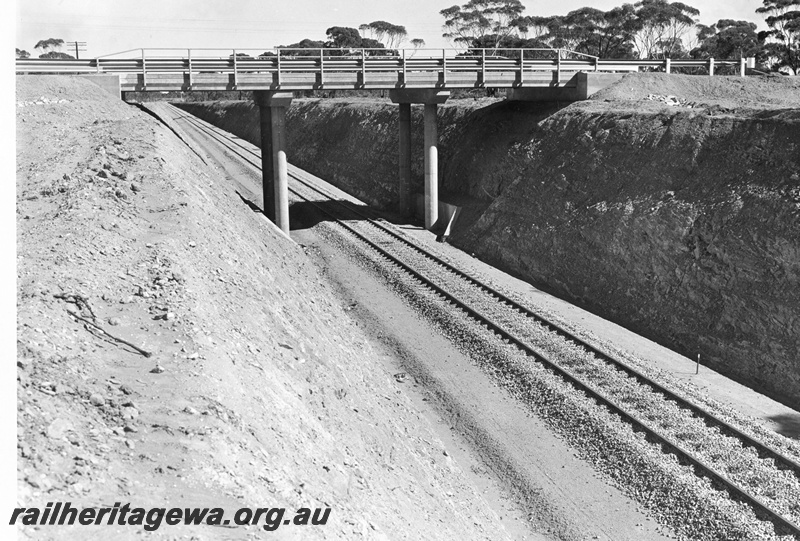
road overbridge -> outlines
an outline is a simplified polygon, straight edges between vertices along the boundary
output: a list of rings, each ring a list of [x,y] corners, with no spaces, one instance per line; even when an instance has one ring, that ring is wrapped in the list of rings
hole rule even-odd
[[[399,167],[398,176],[399,212],[407,215],[411,209],[411,105],[424,105],[424,155],[425,189],[424,218],[426,228],[431,229],[438,220],[438,162],[437,107],[448,99],[452,90],[489,88],[506,89],[508,99],[530,101],[579,101],[619,79],[626,73],[647,69],[658,69],[669,73],[676,68],[693,68],[712,76],[720,66],[734,67],[743,77],[747,67],[752,67],[752,59],[722,60],[634,60],[606,59],[562,49],[475,49],[467,50],[307,49],[278,48],[256,53],[251,49],[138,49],[91,59],[17,59],[16,73],[81,74],[108,79],[121,95],[127,92],[253,91],[260,113],[264,210],[268,217],[285,232],[289,232],[288,181],[286,154],[286,112],[296,91],[359,90],[388,90],[390,99],[399,106]]]

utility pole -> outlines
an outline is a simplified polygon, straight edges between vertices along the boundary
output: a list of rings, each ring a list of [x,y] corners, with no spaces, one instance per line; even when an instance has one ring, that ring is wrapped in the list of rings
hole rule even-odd
[[[76,41],[74,42],[65,42],[65,46],[69,48],[74,49],[75,53],[75,58],[79,60],[79,52],[85,52],[87,43],[85,42],[80,42]]]

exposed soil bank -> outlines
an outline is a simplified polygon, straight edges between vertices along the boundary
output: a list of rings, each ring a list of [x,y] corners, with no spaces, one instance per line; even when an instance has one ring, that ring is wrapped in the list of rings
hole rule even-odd
[[[800,372],[796,355],[800,345],[800,108],[800,82],[786,79],[768,80],[652,75],[629,76],[589,101],[558,110],[556,105],[487,101],[449,104],[440,108],[440,158],[443,189],[481,199],[488,207],[475,223],[462,223],[451,241],[483,258],[691,357],[701,352],[703,363],[791,405],[800,403]],[[329,180],[372,204],[390,206],[396,198],[397,108],[390,103],[299,100],[289,110],[289,158],[293,163]],[[185,105],[188,110],[256,143],[259,134],[255,107],[249,104]],[[421,114],[414,115],[414,178],[421,184]],[[675,94],[685,106],[671,107],[645,98],[652,93]]]

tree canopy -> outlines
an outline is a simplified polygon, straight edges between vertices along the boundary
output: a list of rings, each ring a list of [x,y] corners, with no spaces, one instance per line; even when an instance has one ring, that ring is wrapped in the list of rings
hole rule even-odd
[[[64,40],[59,38],[49,38],[44,40],[39,40],[34,47],[34,49],[42,49],[46,53],[52,49],[59,49],[64,44]]]
[[[39,55],[39,58],[52,59],[74,59],[75,57],[66,53],[58,51],[49,51],[49,52]]]
[[[348,27],[335,26],[327,29],[326,34],[328,40],[325,45],[330,48],[357,48],[361,47],[362,38],[357,29]]]
[[[748,21],[723,19],[710,26],[698,25],[697,35],[700,45],[691,51],[691,56],[695,58],[740,58],[755,57],[760,63],[765,60],[763,42],[756,31],[756,24]]]
[[[64,44],[64,40],[59,38],[50,38],[43,40],[39,40],[34,47],[34,49],[40,49],[44,52],[38,56],[39,58],[52,59],[74,59],[74,57],[68,54],[58,51]]]
[[[475,46],[476,41],[496,47],[516,35],[520,25],[520,17],[525,8],[519,0],[470,0],[462,6],[455,5],[440,11],[445,20],[443,27],[445,31],[442,36],[459,45]]]
[[[372,39],[383,44],[387,47],[391,49],[398,47],[407,37],[407,32],[405,26],[397,25],[384,21],[375,21],[370,23],[360,25],[359,30],[370,34],[373,37],[364,39]]]
[[[766,41],[765,48],[765,54],[773,60],[773,66],[778,68],[787,67],[796,75],[800,75],[800,0],[763,0],[762,6],[755,11],[765,17],[765,21],[770,30],[759,33],[759,37]]]
[[[635,32],[633,34],[633,43],[640,58],[665,58],[685,56],[684,39],[698,22],[699,10],[688,5],[678,2],[669,3],[665,0],[641,0],[635,4],[636,14]]]
[[[384,21],[373,21],[375,22],[360,25],[358,29],[350,27],[338,26],[331,27],[326,30],[326,41],[316,40],[306,38],[297,43],[286,46],[280,45],[280,49],[304,49],[308,48],[321,49],[329,49],[324,55],[338,55],[353,49],[378,49],[384,51],[368,51],[369,55],[398,54],[393,50],[407,38],[407,32],[404,26],[394,24]],[[415,37],[410,42],[416,49],[424,45],[424,40]],[[286,51],[285,55],[298,55],[301,51]],[[359,30],[369,35],[362,36]],[[260,56],[267,56],[266,52]]]

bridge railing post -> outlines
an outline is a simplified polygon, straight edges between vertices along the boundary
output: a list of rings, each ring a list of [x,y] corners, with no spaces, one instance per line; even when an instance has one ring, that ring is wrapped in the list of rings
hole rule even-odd
[[[406,52],[405,48],[403,49],[402,50],[402,57],[401,61],[402,67],[402,84],[405,85],[407,81],[407,75],[406,56]]]
[[[321,88],[324,84],[324,50],[320,48],[320,72],[319,85]]]
[[[714,76],[715,66],[715,62],[713,57],[710,57],[708,63],[708,68],[709,76]]]
[[[277,63],[276,82],[279,87],[281,84],[281,49],[277,47]]]
[[[446,85],[447,81],[447,77],[446,73],[447,69],[447,64],[446,49],[442,49],[442,68],[441,77],[440,81],[442,85]]]
[[[236,88],[238,84],[237,75],[238,75],[237,70],[237,57],[236,50],[234,49],[232,50],[233,54],[233,86],[234,90]]]
[[[481,50],[481,63],[480,82],[481,86],[485,86],[486,78],[486,51],[483,47]]]
[[[557,49],[556,70],[556,81],[560,86],[561,80],[561,48]]]
[[[146,60],[146,58],[145,49],[141,49],[142,67],[142,84],[144,89],[146,89],[147,83]]]
[[[746,60],[743,56],[740,60],[740,76],[745,78],[746,74]]]
[[[524,49],[521,48],[519,52],[520,56],[519,61],[520,65],[519,72],[519,83],[521,86],[524,82]]]
[[[191,49],[187,49],[188,63],[188,89],[190,90],[192,89],[193,81],[192,70],[193,72],[192,62],[192,58]]]
[[[361,75],[361,87],[365,87],[366,77],[366,50],[362,48],[361,51],[361,68],[362,66]]]
[[[665,61],[665,72],[666,74],[670,74],[671,72],[671,60],[670,58],[666,58]]]

